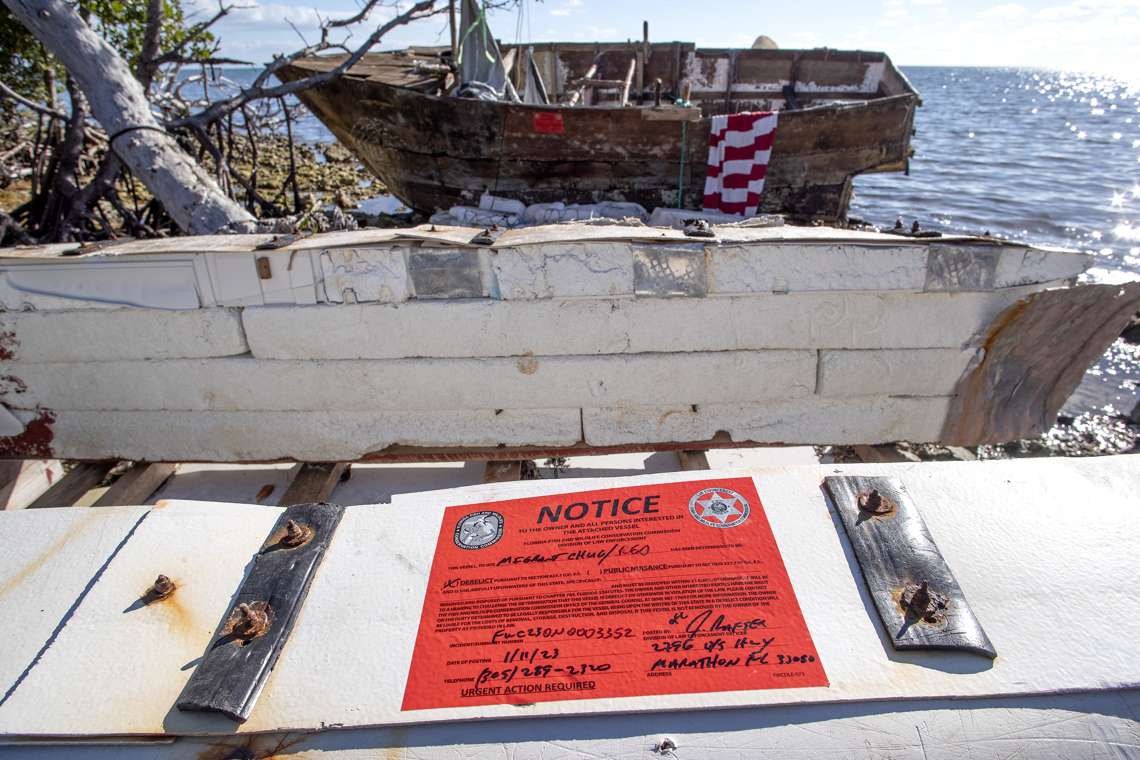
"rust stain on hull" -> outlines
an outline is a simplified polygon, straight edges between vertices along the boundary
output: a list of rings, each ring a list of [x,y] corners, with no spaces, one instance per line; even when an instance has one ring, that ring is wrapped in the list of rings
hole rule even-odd
[[[60,537],[35,558],[17,571],[16,573],[0,582],[0,598],[2,598],[14,589],[28,581],[50,560],[61,553],[73,539],[82,534],[91,523],[98,517],[98,513],[90,512],[85,516],[78,520]]]

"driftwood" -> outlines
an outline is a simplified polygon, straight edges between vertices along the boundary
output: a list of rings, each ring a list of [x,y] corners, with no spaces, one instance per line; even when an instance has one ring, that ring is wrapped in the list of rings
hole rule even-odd
[[[971,609],[960,586],[930,533],[917,507],[899,479],[887,477],[827,476],[824,483],[850,540],[869,592],[875,604],[886,633],[896,650],[958,650],[992,658],[996,657],[995,649]]]
[[[940,440],[945,443],[967,445],[1002,442],[1042,434],[1051,427],[1060,408],[1076,388],[1089,365],[1102,355],[1117,337],[1140,305],[1140,282],[1123,285],[1094,285],[1035,293],[1008,308],[992,322],[984,343],[984,359],[959,381]]]

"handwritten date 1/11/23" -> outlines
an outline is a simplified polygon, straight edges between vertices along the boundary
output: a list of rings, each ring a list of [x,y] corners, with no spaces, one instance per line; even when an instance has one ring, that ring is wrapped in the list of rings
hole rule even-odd
[[[598,663],[581,662],[577,663],[559,665],[545,664],[526,666],[515,665],[511,667],[497,670],[485,666],[475,680],[475,687],[478,688],[490,682],[510,683],[517,678],[547,678],[563,676],[570,677],[579,677],[611,671],[612,665],[608,663]]]
[[[560,654],[559,648],[545,649],[535,648],[531,649],[516,647],[506,651],[502,659],[502,663],[509,664],[515,662],[535,663],[541,660],[555,660],[559,658]]]

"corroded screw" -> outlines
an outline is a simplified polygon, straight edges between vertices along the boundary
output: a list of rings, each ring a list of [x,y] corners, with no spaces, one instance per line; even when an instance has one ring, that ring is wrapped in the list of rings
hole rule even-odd
[[[907,615],[923,620],[928,623],[940,623],[949,605],[949,600],[941,594],[930,590],[928,582],[924,580],[918,587],[909,587],[901,596],[900,603]]]
[[[859,495],[857,501],[860,510],[873,514],[879,515],[888,513],[892,511],[894,507],[893,502],[888,498],[884,498],[880,492],[876,489],[872,489],[869,493],[863,493]]]
[[[172,594],[177,589],[175,584],[167,575],[159,574],[151,587],[151,593],[158,598],[164,598]]]
[[[911,596],[909,604],[910,608],[925,612],[929,606],[931,599],[929,592],[929,588],[928,581],[924,580]]]
[[[240,603],[236,610],[237,618],[233,626],[233,631],[241,637],[251,638],[261,635],[268,627],[269,620],[266,612],[252,608],[248,603]]]
[[[298,546],[305,542],[309,537],[310,531],[306,528],[294,520],[290,519],[285,526],[285,535],[281,538],[281,543],[287,546],[294,547]]]

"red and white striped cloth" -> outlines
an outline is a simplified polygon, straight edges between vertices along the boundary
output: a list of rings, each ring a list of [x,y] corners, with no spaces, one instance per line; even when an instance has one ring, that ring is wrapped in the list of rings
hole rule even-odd
[[[761,199],[777,123],[777,112],[754,112],[729,115],[713,116],[711,120],[708,161],[703,207],[706,212],[717,212],[747,217],[756,215]]]

